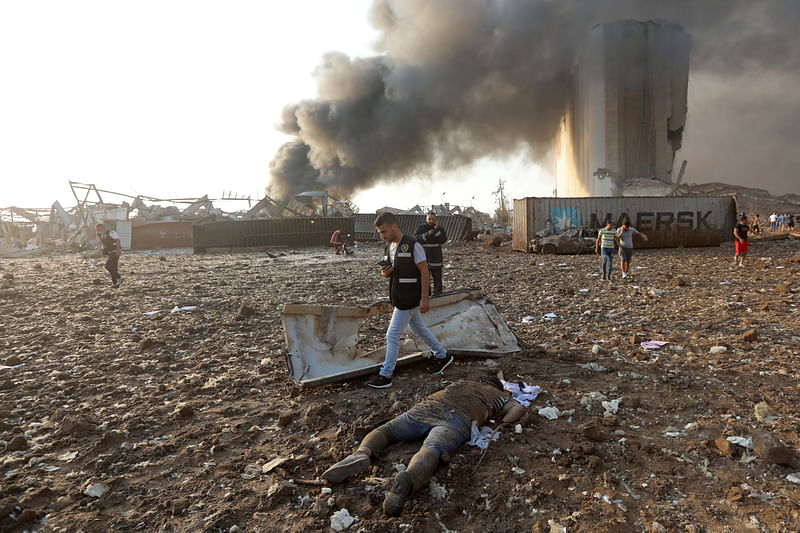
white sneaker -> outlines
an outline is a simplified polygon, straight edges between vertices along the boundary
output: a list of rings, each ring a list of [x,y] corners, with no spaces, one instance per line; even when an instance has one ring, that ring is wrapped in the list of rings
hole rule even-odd
[[[627,278],[627,273],[623,272],[622,275],[623,280],[625,278]]]

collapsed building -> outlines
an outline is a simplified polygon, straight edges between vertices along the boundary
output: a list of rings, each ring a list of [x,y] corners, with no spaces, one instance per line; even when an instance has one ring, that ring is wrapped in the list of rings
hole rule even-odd
[[[572,96],[565,111],[557,137],[555,169],[557,196],[574,197],[597,196],[660,196],[670,194],[681,179],[673,171],[675,155],[681,144],[687,114],[690,38],[679,25],[665,22],[624,20],[595,26],[589,32],[576,60]]]

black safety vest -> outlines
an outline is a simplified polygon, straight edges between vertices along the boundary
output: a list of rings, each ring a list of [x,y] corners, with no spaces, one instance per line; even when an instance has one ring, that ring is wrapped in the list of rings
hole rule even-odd
[[[392,274],[389,283],[390,301],[395,308],[403,310],[412,309],[419,306],[421,297],[421,275],[414,259],[414,249],[416,241],[405,234],[401,239],[395,251]],[[391,243],[386,243],[384,255],[384,259],[388,262]]]
[[[421,243],[425,251],[429,269],[432,270],[441,270],[443,267],[443,256],[441,244],[447,241],[447,237],[444,228],[440,225],[435,231],[433,235],[428,235],[427,232],[435,228],[431,225],[424,223],[417,228],[415,235],[417,241]]]
[[[103,247],[103,255],[108,255],[111,251],[116,252],[116,244],[115,239],[111,238],[110,231],[105,231],[102,239]]]

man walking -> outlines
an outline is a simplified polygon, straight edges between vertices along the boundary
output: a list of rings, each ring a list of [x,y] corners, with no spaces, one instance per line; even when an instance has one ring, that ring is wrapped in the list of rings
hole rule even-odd
[[[630,225],[630,221],[627,217],[623,219],[621,227],[617,231],[617,236],[620,247],[622,278],[627,278],[630,266],[630,262],[633,252],[633,235],[638,234],[646,241],[648,240],[648,236]]]
[[[595,247],[595,254],[600,253],[602,261],[602,270],[603,280],[611,281],[611,274],[613,266],[613,260],[616,246],[618,245],[618,240],[613,221],[608,219],[604,228],[599,231]]]
[[[386,336],[387,343],[385,359],[378,376],[366,384],[374,388],[387,388],[391,386],[391,378],[395,368],[399,352],[400,337],[407,326],[433,350],[436,357],[430,368],[432,374],[442,374],[447,366],[453,362],[453,357],[448,355],[444,347],[424,325],[421,314],[429,311],[429,271],[424,251],[420,243],[400,231],[395,216],[389,212],[378,214],[374,224],[382,240],[386,242],[384,258],[381,262],[381,275],[389,280],[390,300],[394,308],[390,324]]]
[[[777,230],[777,222],[778,218],[776,212],[773,212],[769,217],[768,221],[769,220],[771,231],[774,232]]]
[[[117,288],[123,280],[118,271],[118,263],[121,252],[121,242],[116,232],[112,230],[107,230],[103,223],[96,223],[97,238],[103,248],[103,255],[107,256],[107,260],[105,266],[106,270],[110,273],[112,279],[112,283],[111,287]]]
[[[415,232],[415,237],[417,241],[421,243],[424,249],[431,278],[433,279],[433,296],[437,296],[441,294],[443,289],[442,271],[443,267],[443,257],[441,245],[447,241],[446,231],[438,225],[438,220],[436,215],[432,210],[426,214],[426,222],[420,225]]]
[[[739,223],[734,229],[733,232],[735,239],[735,260],[734,264],[743,267],[743,262],[748,250],[748,235],[749,229],[747,216],[741,216]]]
[[[406,500],[414,491],[426,486],[444,454],[454,455],[459,446],[470,439],[472,420],[480,427],[491,418],[505,424],[514,423],[525,414],[525,408],[511,397],[497,378],[491,377],[477,381],[459,381],[427,397],[403,414],[398,416],[367,434],[356,451],[324,472],[321,477],[332,483],[341,483],[352,475],[367,471],[371,461],[393,443],[412,441],[424,438],[421,448],[411,459],[407,468],[396,475],[391,491],[385,497],[383,508],[386,515],[395,516],[401,514]]]

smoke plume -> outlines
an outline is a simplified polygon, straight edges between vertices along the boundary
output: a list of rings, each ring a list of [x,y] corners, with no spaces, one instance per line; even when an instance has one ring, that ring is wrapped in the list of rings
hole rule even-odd
[[[800,166],[800,151],[779,152],[800,142],[800,128],[784,119],[800,111],[796,90],[785,96],[785,106],[773,101],[759,109],[758,87],[768,86],[770,78],[795,79],[800,66],[800,40],[793,36],[800,25],[800,3],[790,0],[703,0],[626,0],[375,0],[369,16],[378,31],[377,56],[355,59],[338,52],[326,53],[315,72],[319,97],[285,106],[278,129],[294,138],[279,149],[271,163],[271,192],[284,199],[299,191],[325,188],[347,195],[380,182],[400,179],[438,169],[451,169],[485,156],[501,156],[524,151],[534,160],[547,155],[571,91],[571,74],[576,53],[589,29],[595,24],[624,19],[663,19],[679,23],[692,35],[692,74],[707,80],[742,80],[740,92],[724,92],[732,102],[731,114],[739,111],[750,95],[754,106],[749,113],[765,124],[782,117],[780,129],[757,141],[776,157],[760,157],[776,163],[769,171],[779,189],[793,179],[787,172]],[[712,153],[698,148],[689,168],[703,168],[703,157],[710,163],[723,157],[737,158],[736,149],[720,155],[712,150],[726,148],[713,140],[726,133],[692,120],[695,106],[706,104],[724,114],[712,93],[694,97],[690,80],[688,138],[702,139],[706,130]],[[759,84],[749,85],[747,79],[757,79]]]

